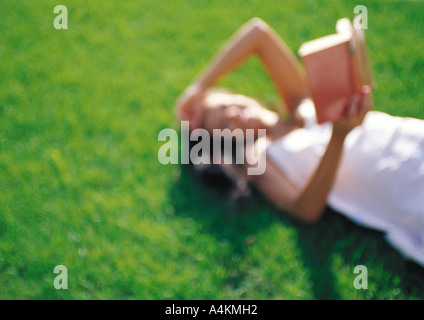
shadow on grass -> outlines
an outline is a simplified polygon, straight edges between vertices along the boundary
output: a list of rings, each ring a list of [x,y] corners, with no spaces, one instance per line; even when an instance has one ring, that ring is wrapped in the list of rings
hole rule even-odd
[[[357,275],[353,273],[355,265],[365,265],[368,269],[370,290],[357,290],[356,299],[392,299],[401,291],[405,297],[424,298],[424,269],[413,263],[405,261],[385,240],[383,234],[357,225],[338,213],[328,209],[320,221],[312,225],[303,224],[287,216],[280,210],[272,206],[260,195],[255,195],[243,214],[237,213],[231,201],[204,185],[195,177],[190,169],[182,168],[181,175],[170,191],[171,202],[178,215],[192,218],[200,222],[205,231],[220,241],[226,241],[231,244],[231,250],[225,258],[225,267],[231,271],[227,284],[236,289],[246,276],[238,268],[238,263],[244,256],[249,245],[249,239],[262,230],[275,223],[281,223],[291,226],[297,230],[299,236],[297,246],[312,285],[312,291],[314,298],[322,300],[335,300],[343,298],[343,292],[347,289],[345,280],[344,288],[340,288],[340,281],[337,277],[338,267],[349,268],[351,272],[349,290],[354,290],[353,281]],[[335,256],[342,260],[335,264]]]
[[[335,255],[341,257],[341,266],[349,266],[351,274],[351,285],[350,289],[354,290],[353,281],[359,274],[352,273],[356,265],[365,265],[368,270],[368,276],[369,290],[357,290],[356,295],[357,299],[388,299],[395,298],[401,291],[406,297],[420,298],[424,297],[424,269],[413,262],[404,260],[399,253],[386,242],[384,234],[378,231],[359,226],[331,208],[328,208],[320,221],[313,225],[306,225],[293,220],[293,223],[299,231],[298,243],[302,254],[305,266],[310,270],[310,279],[313,284],[314,295],[318,299],[340,299],[340,289],[334,279],[335,268],[340,267],[332,265]],[[396,278],[401,279],[398,284]]]
[[[238,263],[243,260],[246,251],[253,236],[261,230],[266,228],[272,223],[279,219],[274,216],[265,214],[256,214],[255,208],[250,207],[241,215],[234,203],[215,190],[202,184],[190,168],[182,166],[181,171],[181,175],[172,186],[169,192],[171,204],[173,206],[177,216],[191,218],[201,223],[202,231],[216,238],[218,243],[228,243],[227,253],[218,253],[222,259],[222,263],[228,271],[229,277],[226,284],[230,287],[235,288],[239,286],[244,277],[243,272],[238,267]]]

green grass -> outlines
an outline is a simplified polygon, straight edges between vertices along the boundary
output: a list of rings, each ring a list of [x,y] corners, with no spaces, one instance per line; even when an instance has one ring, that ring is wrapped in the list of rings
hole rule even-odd
[[[252,198],[244,215],[234,214],[230,203],[202,185],[179,165],[162,166],[156,157],[161,144],[157,139],[160,129],[179,127],[172,110],[175,99],[228,37],[243,23],[253,16],[259,16],[271,24],[295,52],[304,41],[333,32],[336,19],[345,16],[352,17],[356,1],[178,1],[74,1],[66,3],[69,13],[69,30],[53,29],[53,1],[0,1],[0,299],[423,299],[424,283],[421,271],[409,267],[379,233],[361,228],[330,210],[315,226],[305,226],[290,219],[259,196]],[[424,118],[423,76],[424,72],[424,1],[374,1],[360,2],[367,6],[369,15],[367,37],[378,86],[375,96],[376,109],[399,115],[407,115]],[[276,93],[258,61],[254,59],[222,81],[222,85],[272,103],[277,101]],[[368,290],[356,290],[353,286],[355,265],[365,265],[369,271]],[[67,265],[69,290],[56,290],[53,286],[55,265]]]

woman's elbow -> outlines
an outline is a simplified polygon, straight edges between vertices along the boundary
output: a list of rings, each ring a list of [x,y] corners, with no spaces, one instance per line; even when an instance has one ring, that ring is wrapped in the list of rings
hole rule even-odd
[[[265,22],[265,21],[258,17],[253,17],[255,18],[251,18],[247,23],[250,27],[264,31],[265,31],[271,27]]]
[[[313,224],[318,222],[321,218],[323,214],[324,210],[320,210],[314,209],[316,210],[308,210],[300,213],[299,216],[303,222],[307,223],[308,224]]]
[[[262,37],[267,35],[271,29],[271,27],[264,21],[261,18],[255,17],[250,19],[250,20],[246,22],[245,26],[248,30],[249,33],[258,36]]]
[[[309,224],[313,224],[318,222],[321,218],[324,212],[323,208],[314,207],[306,208],[301,208],[294,206],[293,206],[289,208],[286,207],[285,209],[290,215],[304,223]]]

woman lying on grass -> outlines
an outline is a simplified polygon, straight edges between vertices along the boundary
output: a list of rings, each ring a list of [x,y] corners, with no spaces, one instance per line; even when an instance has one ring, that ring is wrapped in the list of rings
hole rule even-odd
[[[305,77],[294,55],[271,27],[258,18],[254,18],[239,29],[196,80],[184,92],[177,101],[177,114],[180,120],[189,120],[191,129],[203,128],[212,133],[212,129],[266,129],[266,136],[258,138],[254,144],[244,146],[246,155],[260,145],[266,146],[260,152],[266,160],[266,171],[261,175],[247,175],[246,170],[249,165],[219,165],[232,175],[252,184],[273,203],[300,220],[311,223],[319,219],[327,205],[358,223],[385,232],[389,242],[407,258],[415,261],[424,266],[424,120],[396,117],[377,111],[370,111],[372,103],[371,92],[366,86],[360,95],[352,97],[345,120],[320,125],[316,123],[313,105],[309,98]],[[232,70],[248,57],[255,54],[261,59],[291,115],[289,119],[284,119],[277,113],[266,108],[253,98],[212,88],[218,79]]]

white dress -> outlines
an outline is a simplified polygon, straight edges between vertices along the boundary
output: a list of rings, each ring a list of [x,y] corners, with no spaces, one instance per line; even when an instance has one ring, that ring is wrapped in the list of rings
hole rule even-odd
[[[405,258],[410,259],[424,266],[424,120],[412,118],[396,117],[377,111],[369,111],[361,126],[355,128],[346,138],[342,157],[335,182],[328,198],[328,205],[359,224],[385,232],[388,242],[397,249]],[[300,112],[306,119],[306,125],[271,143],[267,149],[267,154],[276,165],[296,184],[305,185],[318,165],[331,136],[332,123],[317,125],[312,102],[308,101],[301,106]]]

